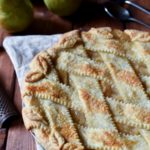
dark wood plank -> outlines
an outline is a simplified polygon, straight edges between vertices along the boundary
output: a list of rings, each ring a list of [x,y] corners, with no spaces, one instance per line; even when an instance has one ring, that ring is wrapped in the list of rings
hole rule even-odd
[[[132,7],[128,7],[129,11],[130,10],[134,17],[143,21],[150,24],[150,15],[145,14],[142,12]],[[147,28],[143,26],[136,23],[131,22],[126,24],[126,28],[131,29],[136,29],[146,31],[150,31],[150,29]],[[143,6],[148,9],[150,9],[150,0],[135,0],[133,1]]]
[[[48,10],[45,6],[41,4],[42,5],[34,6],[34,18],[31,24],[25,31],[18,33],[15,34],[19,35],[17,34],[21,35],[34,34],[46,34],[46,35],[59,33],[63,33],[68,31],[72,29],[72,23],[68,20],[64,18],[60,17],[57,15],[49,11]]]
[[[20,114],[21,114],[22,108],[22,101],[21,96],[20,89],[17,78],[16,76],[15,80],[16,78],[15,82],[16,80],[15,85],[14,98],[13,97],[14,104]]]
[[[11,149],[18,150],[35,150],[35,143],[33,138],[31,134],[25,129],[22,119],[21,114],[22,106],[22,102],[21,97],[20,90],[17,79],[16,80],[14,96],[14,105],[15,105],[17,109],[20,114],[20,116],[18,120],[14,121],[12,125],[10,127],[8,133],[6,148],[6,150],[13,150]]]
[[[0,51],[0,84],[6,91],[6,92],[10,98],[11,98],[13,94],[14,80],[14,69],[12,64],[8,56],[5,51],[1,48]]]
[[[6,30],[0,28],[0,47],[2,47],[2,45],[4,38],[10,35]]]
[[[10,128],[9,131],[8,135],[7,140],[6,150],[35,150],[35,144],[32,137],[31,136],[30,132],[26,131],[23,124],[21,117],[20,119],[14,122],[13,123]]]
[[[4,129],[0,129],[0,150],[4,150],[5,148],[5,143],[7,134],[7,130],[3,128]]]

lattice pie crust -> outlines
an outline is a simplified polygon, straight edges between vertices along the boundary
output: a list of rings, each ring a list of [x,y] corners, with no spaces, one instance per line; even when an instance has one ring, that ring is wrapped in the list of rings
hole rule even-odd
[[[58,43],[51,48],[38,54],[33,60],[30,65],[30,70],[25,77],[24,86],[22,93],[24,107],[23,108],[22,113],[25,125],[28,130],[31,130],[37,140],[45,150],[89,150],[93,149],[106,150],[150,150],[150,73],[150,33],[134,30],[127,30],[123,31],[107,27],[105,28],[93,28],[86,32],[75,30],[67,33],[62,36]]]

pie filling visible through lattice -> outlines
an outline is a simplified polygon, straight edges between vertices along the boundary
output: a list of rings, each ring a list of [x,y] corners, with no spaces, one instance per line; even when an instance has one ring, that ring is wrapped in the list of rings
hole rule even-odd
[[[75,30],[64,34],[57,44],[45,51],[40,52],[32,61],[30,65],[30,70],[25,77],[24,88],[22,91],[22,95],[24,106],[22,112],[25,127],[33,133],[35,137],[42,147],[46,150],[93,150],[97,149],[102,150],[150,150],[150,64],[150,33],[136,30],[127,30],[123,31],[106,27],[104,28],[92,28],[86,32]]]

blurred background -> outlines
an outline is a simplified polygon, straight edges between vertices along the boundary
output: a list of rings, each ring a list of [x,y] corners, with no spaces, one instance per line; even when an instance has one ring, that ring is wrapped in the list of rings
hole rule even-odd
[[[7,4],[7,0],[1,0],[0,3],[1,9],[0,9],[2,16],[0,16],[1,35],[1,39],[8,34],[18,35],[37,34],[50,34],[63,33],[76,28],[81,28],[85,30],[91,27],[95,27],[110,26],[114,28],[121,28],[119,29],[131,28],[149,31],[149,28],[142,25],[125,20],[113,19],[106,13],[105,8],[107,3],[112,2],[122,7],[126,8],[133,17],[138,19],[145,23],[150,25],[150,15],[147,14],[126,3],[125,0],[68,0],[64,1],[58,0],[31,0],[31,8],[25,5],[29,5],[30,1],[28,0],[13,0]],[[150,0],[135,0],[131,2],[133,2],[145,8],[150,10]],[[118,13],[115,9],[114,7],[113,13]],[[32,12],[30,11],[32,7]],[[14,21],[15,23],[11,25]],[[8,14],[11,12],[11,15]],[[14,4],[19,3],[21,4]]]

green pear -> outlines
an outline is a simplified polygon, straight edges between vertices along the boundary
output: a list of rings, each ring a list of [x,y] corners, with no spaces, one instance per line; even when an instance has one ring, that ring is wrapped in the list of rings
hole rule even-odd
[[[29,0],[0,0],[0,27],[4,28],[5,29],[9,32],[18,32],[23,30],[31,23],[33,16],[32,4],[31,3]]]
[[[61,16],[68,16],[74,13],[78,8],[79,7],[82,0],[44,0],[44,2],[49,10]]]

